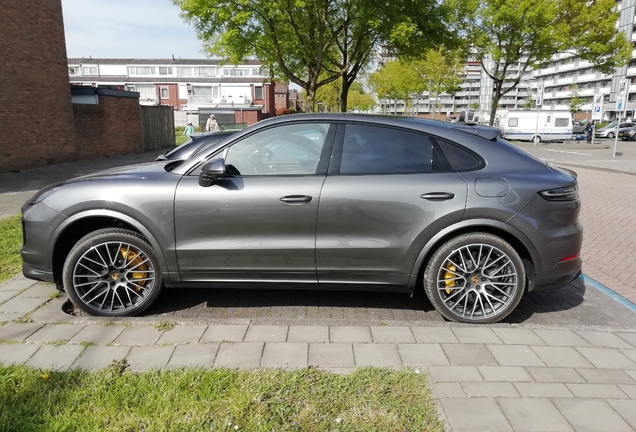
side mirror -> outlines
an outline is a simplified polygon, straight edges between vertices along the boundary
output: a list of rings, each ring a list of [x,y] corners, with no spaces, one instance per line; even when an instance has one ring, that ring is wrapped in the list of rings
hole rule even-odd
[[[207,187],[211,186],[215,180],[224,178],[226,174],[225,160],[222,158],[218,158],[210,161],[204,164],[202,168],[200,173],[198,182],[200,186]]]

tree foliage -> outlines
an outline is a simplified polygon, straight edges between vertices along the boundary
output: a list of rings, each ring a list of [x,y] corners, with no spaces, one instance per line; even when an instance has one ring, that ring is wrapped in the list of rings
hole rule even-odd
[[[616,67],[627,63],[631,55],[631,46],[623,33],[617,33],[615,28],[618,17],[615,0],[448,0],[448,4],[452,6],[460,33],[470,42],[470,49],[482,63],[483,70],[494,81],[491,118],[492,123],[501,97],[516,88],[526,70],[544,65],[557,53],[572,53],[582,59],[590,61],[598,71],[609,73]],[[521,65],[520,70],[512,67],[516,65]]]
[[[307,111],[314,111],[316,90],[341,78],[341,109],[345,110],[349,88],[362,69],[369,63],[371,55],[380,43],[407,47],[411,41],[418,40],[421,46],[427,46],[442,40],[448,33],[444,18],[445,11],[436,0],[394,0],[390,2],[378,0],[171,0],[181,8],[183,18],[193,26],[209,53],[236,64],[247,58],[257,58],[270,68],[273,75],[295,83],[307,92]],[[416,26],[412,16],[418,16]],[[428,29],[430,34],[421,30]]]

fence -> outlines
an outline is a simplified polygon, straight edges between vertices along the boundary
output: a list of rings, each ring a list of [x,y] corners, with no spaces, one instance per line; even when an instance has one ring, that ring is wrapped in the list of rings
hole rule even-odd
[[[175,146],[174,112],[172,106],[140,106],[141,112],[142,138],[143,148],[145,151],[154,149]]]

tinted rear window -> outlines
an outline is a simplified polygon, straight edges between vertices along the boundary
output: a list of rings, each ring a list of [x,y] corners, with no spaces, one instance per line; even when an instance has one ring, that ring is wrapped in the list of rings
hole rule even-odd
[[[479,169],[483,166],[483,162],[477,157],[465,149],[464,149],[457,145],[437,139],[439,144],[446,157],[455,171],[466,171]]]

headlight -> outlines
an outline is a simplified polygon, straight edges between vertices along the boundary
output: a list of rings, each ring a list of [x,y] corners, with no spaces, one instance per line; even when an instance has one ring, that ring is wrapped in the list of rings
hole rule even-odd
[[[46,187],[37,192],[31,199],[27,201],[27,204],[34,205],[42,201],[53,194],[61,188],[62,184],[55,184]]]

